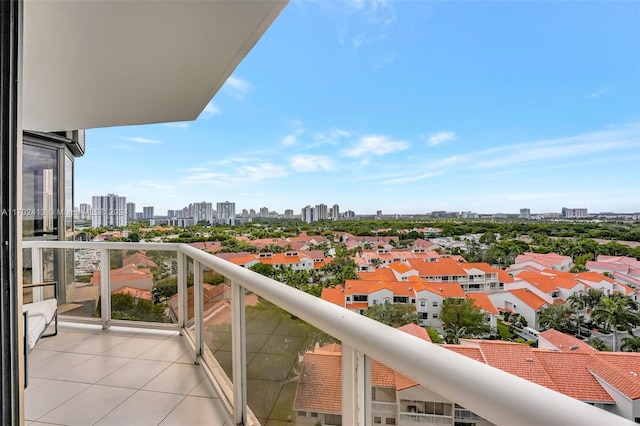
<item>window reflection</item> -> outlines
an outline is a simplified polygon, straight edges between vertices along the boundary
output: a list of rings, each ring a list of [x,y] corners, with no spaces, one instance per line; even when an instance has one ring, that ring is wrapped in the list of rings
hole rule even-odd
[[[58,219],[56,214],[58,209],[57,172],[57,150],[43,147],[38,147],[25,144],[23,148],[23,196],[22,209],[17,213],[22,216],[23,230],[23,237],[35,237],[49,235],[58,235]]]

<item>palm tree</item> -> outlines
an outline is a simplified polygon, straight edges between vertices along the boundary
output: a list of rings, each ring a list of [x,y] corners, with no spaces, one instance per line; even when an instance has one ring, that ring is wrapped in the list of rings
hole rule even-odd
[[[611,351],[611,350],[605,343],[602,339],[598,338],[591,339],[590,344],[590,346],[599,351]]]
[[[459,327],[455,324],[451,324],[447,329],[445,329],[447,343],[454,344],[460,344],[460,338],[465,337],[466,333],[466,327]]]
[[[605,296],[604,292],[602,290],[593,288],[589,288],[582,296],[584,300],[585,306],[590,309],[593,309],[601,304]]]
[[[607,328],[611,328],[613,332],[612,350],[618,351],[617,340],[617,335],[618,327],[626,329],[630,329],[634,325],[640,325],[640,315],[632,309],[632,304],[630,298],[624,296],[622,297],[608,297],[604,299],[600,305],[592,310],[591,315],[592,320],[596,322],[604,322]]]
[[[584,295],[581,293],[573,293],[573,294],[569,296],[566,300],[569,306],[577,311],[580,311],[586,307],[586,301]]]
[[[629,336],[631,337],[626,337],[622,339],[623,344],[622,342],[621,349],[622,351],[633,352],[640,352],[640,337],[636,336]]]

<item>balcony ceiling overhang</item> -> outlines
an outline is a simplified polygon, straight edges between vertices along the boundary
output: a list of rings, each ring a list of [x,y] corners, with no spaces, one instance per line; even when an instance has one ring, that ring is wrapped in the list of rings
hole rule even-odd
[[[26,0],[24,7],[23,96],[22,124],[25,130],[52,131],[192,120],[196,119],[241,61],[274,21],[288,2],[279,0],[139,1],[46,1]]]

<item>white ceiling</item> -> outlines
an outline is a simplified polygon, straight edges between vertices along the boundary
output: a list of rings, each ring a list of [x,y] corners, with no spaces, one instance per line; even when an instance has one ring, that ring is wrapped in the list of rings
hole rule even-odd
[[[23,106],[23,129],[45,131],[80,129],[148,123],[194,120],[288,3],[278,0],[144,1],[47,0],[26,0],[24,8]]]

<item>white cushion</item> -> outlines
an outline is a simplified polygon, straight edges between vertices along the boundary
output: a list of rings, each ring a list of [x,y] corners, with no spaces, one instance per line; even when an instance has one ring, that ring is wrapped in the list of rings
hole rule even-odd
[[[28,329],[25,331],[27,338],[27,351],[31,351],[35,346],[48,324],[50,324],[53,319],[57,309],[57,299],[49,299],[23,305],[23,309],[27,315],[27,325]]]
[[[34,347],[41,335],[44,331],[47,324],[43,315],[37,314],[35,315],[28,315],[28,319],[27,322],[28,326],[28,330],[24,330],[27,334],[27,350],[30,352]]]
[[[57,299],[48,299],[42,301],[26,304],[23,306],[23,310],[27,312],[30,317],[34,315],[43,315],[47,324],[52,321],[57,309]]]

